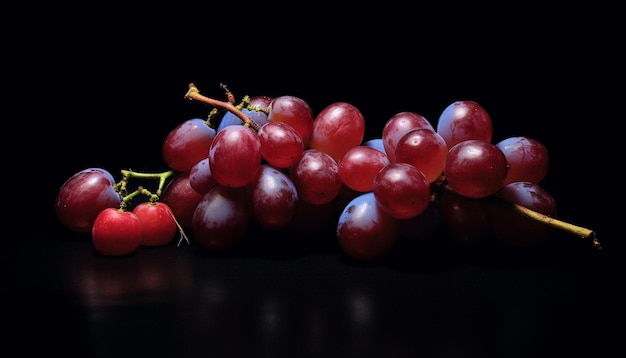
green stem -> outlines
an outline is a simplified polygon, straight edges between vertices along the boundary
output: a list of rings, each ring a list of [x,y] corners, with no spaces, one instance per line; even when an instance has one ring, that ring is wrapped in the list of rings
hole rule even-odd
[[[167,180],[167,179],[176,174],[176,172],[172,170],[164,171],[166,172],[152,173],[148,173],[136,172],[129,170],[120,170],[125,180],[132,178],[155,179],[159,179],[158,188],[155,195],[160,196]]]

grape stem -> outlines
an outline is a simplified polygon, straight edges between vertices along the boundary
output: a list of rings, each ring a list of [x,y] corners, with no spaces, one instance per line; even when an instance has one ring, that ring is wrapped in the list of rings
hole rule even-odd
[[[253,128],[256,132],[261,128],[256,122],[251,119],[240,110],[231,102],[232,98],[233,97],[229,96],[229,102],[226,102],[207,97],[201,94],[196,86],[192,83],[189,83],[189,88],[187,92],[184,97],[189,100],[194,100],[218,108],[229,111],[235,115],[243,121],[244,125]]]
[[[542,222],[550,226],[582,238],[591,240],[592,244],[596,249],[601,250],[602,246],[596,237],[596,234],[593,230],[567,222],[542,214],[515,203],[509,203],[515,211],[532,219]]]
[[[589,239],[594,247],[598,250],[602,250],[602,247],[596,236],[596,234],[593,230],[545,215],[521,205],[507,201],[503,199],[493,196],[489,198],[500,201],[499,202],[504,205],[508,205],[517,213],[552,227],[583,239]],[[433,183],[434,187],[438,187],[445,190],[454,191],[446,185],[445,179],[442,175],[437,181]],[[432,200],[437,200],[437,195],[433,195]]]

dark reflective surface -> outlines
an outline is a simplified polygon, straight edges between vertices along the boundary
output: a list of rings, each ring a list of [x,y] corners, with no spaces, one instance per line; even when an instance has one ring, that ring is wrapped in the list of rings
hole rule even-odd
[[[137,356],[188,357],[212,356],[231,357],[541,357],[579,353],[598,357],[613,339],[607,324],[616,313],[614,304],[621,284],[608,278],[609,268],[601,255],[586,245],[563,246],[562,237],[538,250],[513,251],[495,247],[471,251],[453,250],[431,243],[401,243],[383,258],[369,262],[356,262],[345,257],[328,237],[314,238],[327,242],[300,241],[300,246],[287,244],[288,237],[274,239],[248,236],[229,254],[208,254],[191,245],[143,248],[128,257],[108,258],[96,253],[88,240],[74,235],[59,239],[42,237],[25,242],[13,251],[15,286],[4,292],[10,303],[6,306],[12,333],[26,342],[20,349],[28,353],[44,346],[51,352],[86,357]]]

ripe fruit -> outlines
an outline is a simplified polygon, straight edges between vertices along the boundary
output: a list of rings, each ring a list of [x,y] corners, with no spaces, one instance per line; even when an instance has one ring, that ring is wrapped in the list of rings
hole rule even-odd
[[[216,135],[216,131],[207,124],[205,120],[198,118],[193,118],[183,122],[170,131],[166,137],[162,145],[162,158],[169,168],[178,171],[187,171],[199,161],[206,157],[210,146],[213,140]]]
[[[375,196],[372,192],[367,192],[359,195],[350,201],[344,208],[339,217],[336,232],[337,239],[342,250],[350,257],[361,260],[366,260],[375,258],[381,256],[391,248],[399,236],[399,220],[389,215],[377,204]]]
[[[309,203],[318,205],[325,204],[332,201],[338,194],[342,186],[338,173],[338,165],[330,155],[324,152],[313,149],[309,149],[303,152],[303,153],[295,164],[290,168],[289,175],[293,181],[298,191],[300,199]]]
[[[365,120],[359,109],[349,103],[341,102],[336,102],[325,107],[315,118],[309,147],[315,149],[325,152],[331,156],[338,163],[345,153],[351,148],[361,144],[365,133]]]
[[[172,213],[168,205],[162,202],[143,202],[136,205],[132,211],[141,220],[142,234],[141,246],[163,246],[170,243],[175,237],[177,230],[177,226]]]
[[[483,107],[474,101],[466,100],[460,100],[450,104],[443,110],[438,119],[436,130],[445,140],[450,149],[459,142],[472,139],[490,142],[493,134],[493,127],[490,115]]]
[[[210,190],[197,205],[192,218],[192,230],[193,240],[201,247],[210,251],[222,251],[230,248],[236,244],[244,235],[251,219],[247,197],[244,187],[227,187],[222,185],[218,185]]]
[[[504,153],[509,166],[506,178],[503,184],[525,181],[537,184],[544,179],[548,172],[549,164],[549,158],[547,149],[539,140],[525,136],[514,136],[502,140],[495,145]]]
[[[391,216],[398,219],[409,219],[417,216],[423,212],[429,204],[431,191],[429,183],[423,173],[418,169],[411,165],[404,163],[393,163],[381,169],[375,177],[373,185],[373,194],[375,195],[377,204],[381,207],[381,209]]]
[[[444,174],[450,188],[459,194],[468,198],[483,198],[493,194],[501,188],[506,177],[508,164],[504,155],[500,149],[493,144],[482,140],[465,140],[453,146],[449,151],[444,164]]]
[[[313,131],[313,127],[314,115],[312,110],[308,103],[299,97],[288,95],[284,95],[273,99],[269,106],[268,122],[283,122],[293,127],[302,139],[305,148],[308,148]]]
[[[347,102],[333,102],[315,116],[305,100],[293,96],[244,98],[237,104],[231,92],[226,89],[227,103],[201,95],[192,83],[184,98],[200,101],[212,107],[207,120],[193,119],[176,126],[164,140],[161,152],[169,170],[159,173],[144,173],[122,170],[122,179],[117,183],[108,171],[98,168],[90,168],[76,174],[66,181],[57,194],[55,208],[59,220],[74,232],[91,232],[94,248],[106,256],[130,255],[139,246],[164,246],[171,242],[178,229],[189,244],[185,230],[189,230],[194,243],[207,251],[225,251],[244,238],[250,228],[276,231],[280,238],[284,232],[299,236],[317,236],[334,229],[340,247],[346,255],[358,259],[374,259],[390,249],[399,236],[412,240],[443,237],[434,233],[440,229],[446,238],[466,246],[480,243],[490,236],[516,247],[542,242],[552,228],[558,228],[584,238],[591,238],[594,245],[600,247],[593,231],[557,220],[554,199],[536,184],[547,174],[548,162],[547,152],[541,143],[529,137],[510,137],[496,144],[491,143],[492,127],[490,115],[474,101],[458,101],[451,104],[440,114],[436,132],[426,118],[414,112],[399,112],[387,121],[381,135],[362,143],[365,130],[364,117],[357,108]],[[132,189],[135,179],[159,179],[155,190],[142,183]],[[212,129],[210,120],[220,113],[225,110],[217,131]],[[147,196],[149,200],[137,203],[139,196]]]
[[[352,189],[361,192],[371,191],[373,189],[374,179],[381,169],[390,164],[389,160],[386,154],[372,147],[366,146],[357,146],[348,150],[338,164],[338,175],[343,184]]]
[[[107,171],[101,168],[87,168],[76,173],[66,180],[59,190],[56,197],[55,204],[55,209],[57,217],[63,225],[72,231],[79,233],[90,233],[92,229],[93,223],[98,214],[105,208],[118,208],[122,200],[121,195],[117,193],[113,186],[115,183],[112,175]]]
[[[232,187],[242,187],[249,183],[255,176],[261,164],[262,155],[261,150],[261,142],[256,132],[251,128],[244,126],[227,126],[218,133],[212,143],[208,151],[209,165],[212,175],[215,181],[222,185]]]
[[[142,224],[140,218],[132,212],[113,208],[106,208],[100,212],[94,221],[91,235],[93,244],[96,250],[100,253],[107,256],[121,256],[131,254],[139,247],[143,237],[142,230]]]

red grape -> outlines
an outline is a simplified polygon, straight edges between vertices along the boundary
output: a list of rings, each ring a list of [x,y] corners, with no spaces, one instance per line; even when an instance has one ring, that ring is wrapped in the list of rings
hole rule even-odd
[[[121,195],[117,193],[114,187],[115,182],[113,176],[107,171],[101,168],[87,168],[76,173],[66,180],[59,190],[56,197],[55,204],[55,209],[57,217],[63,225],[72,231],[79,233],[91,233],[94,220],[103,209],[108,208],[117,208],[120,206],[122,199]]]
[[[160,197],[160,201],[168,205],[170,208],[176,219],[183,229],[187,229],[191,227],[192,217],[197,205],[203,197],[204,193],[197,192],[190,184],[189,175],[189,171],[185,172],[182,172],[173,178],[164,189],[163,193]]]
[[[450,104],[443,110],[438,119],[436,130],[445,140],[449,148],[462,141],[473,139],[490,142],[493,134],[493,128],[491,118],[489,114],[484,107],[473,101],[467,100],[460,100]]]
[[[505,184],[516,182],[528,181],[536,184],[543,180],[548,173],[549,165],[549,158],[547,149],[539,140],[525,136],[516,136],[503,139],[495,145],[502,150],[507,160],[509,167],[504,183]]]
[[[412,112],[398,112],[390,118],[385,124],[382,131],[382,136],[383,146],[389,158],[392,163],[396,161],[395,152],[397,144],[401,137],[410,130],[420,128],[434,129],[431,123],[422,115]]]
[[[168,205],[162,202],[143,202],[136,205],[132,211],[141,220],[142,234],[142,238],[140,246],[163,246],[171,242],[175,237],[177,230],[177,226],[172,213]]]
[[[338,163],[345,153],[351,148],[361,144],[365,133],[365,121],[361,112],[354,105],[343,102],[335,102],[325,107],[315,118],[313,124],[313,130],[309,146],[312,149],[316,149],[327,153]]]
[[[266,165],[261,165],[259,172],[253,181],[246,186],[251,202],[252,218],[263,227],[270,229],[278,229],[286,227],[294,216],[296,204],[298,197],[297,189],[289,176],[276,168]]]
[[[444,172],[445,178],[450,188],[459,194],[469,198],[482,198],[493,194],[502,187],[507,173],[507,169],[508,165],[505,156],[499,148],[493,144],[482,140],[466,140],[457,144],[450,149],[446,158],[444,166]]]
[[[188,176],[189,184],[197,193],[206,194],[210,189],[218,184],[216,180],[213,177],[210,167],[209,160],[208,156],[203,159],[190,168]]]
[[[386,154],[374,148],[366,146],[355,146],[348,150],[338,164],[338,174],[343,184],[354,190],[361,192],[371,191],[373,188],[374,178],[382,168],[390,164],[389,160]]]
[[[274,98],[270,104],[269,109],[268,121],[277,121],[284,122],[292,126],[298,133],[302,139],[305,148],[308,148],[313,131],[313,127],[314,115],[312,110],[308,103],[299,97],[289,95],[285,95]]]
[[[338,194],[342,186],[338,173],[338,165],[330,155],[324,152],[313,149],[307,149],[302,154],[298,160],[289,170],[289,175],[297,188],[300,199],[312,204],[321,205],[332,201]]]
[[[207,124],[206,121],[199,118],[194,118],[181,123],[168,133],[164,141],[162,147],[162,156],[164,161],[169,168],[178,171],[187,171],[194,165],[201,160],[207,157],[209,149],[213,140],[216,135],[216,131]]]
[[[258,134],[261,144],[261,152],[264,159],[273,166],[280,168],[288,168],[296,162],[304,150],[304,145],[302,139],[296,130],[288,124],[284,122],[273,121],[275,122],[268,122],[259,129]]]
[[[395,152],[396,162],[409,164],[420,170],[425,176],[428,182],[431,183],[438,179],[443,174],[444,163],[448,152],[448,148],[446,142],[438,133],[433,130],[425,128],[411,129],[403,135],[397,143]]]
[[[373,194],[375,195],[377,204],[389,215],[398,219],[407,219],[412,218],[422,213],[429,204],[431,191],[429,183],[424,175],[420,170],[409,164],[403,163],[393,163],[381,169],[375,177],[373,185]]]
[[[139,247],[142,240],[142,224],[140,218],[131,211],[127,211],[114,208],[106,208],[100,212],[94,221],[92,229],[92,242],[96,250],[100,253],[107,256],[121,256],[131,254]]]
[[[362,260],[368,260],[381,256],[393,247],[399,235],[399,220],[385,213],[378,204],[373,192],[367,192],[359,195],[349,202],[341,213],[338,220],[336,234],[341,249],[350,257]]]
[[[229,249],[242,239],[246,231],[250,221],[250,215],[248,199],[244,187],[230,187],[219,185],[210,190],[202,199],[198,204],[192,218],[192,236],[194,241],[202,248],[211,251],[223,251]]]
[[[208,154],[209,164],[213,178],[221,185],[233,187],[242,187],[249,183],[255,176],[260,168],[262,156],[260,139],[255,131],[251,128],[244,126],[227,126],[216,135],[210,147]]]

